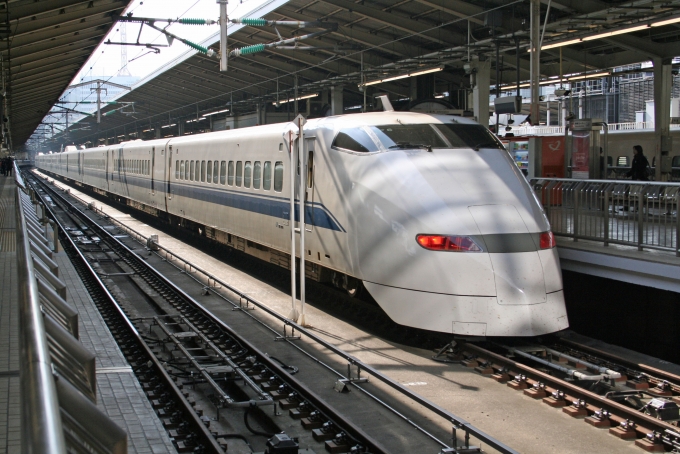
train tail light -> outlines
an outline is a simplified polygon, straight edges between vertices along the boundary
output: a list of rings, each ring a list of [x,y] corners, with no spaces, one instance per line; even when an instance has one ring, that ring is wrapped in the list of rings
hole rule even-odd
[[[552,231],[548,231],[540,234],[540,249],[550,249],[556,247],[556,241],[554,235]]]
[[[426,249],[441,251],[474,252],[482,252],[482,248],[469,236],[432,235],[421,234],[416,236],[416,239],[419,245]]]

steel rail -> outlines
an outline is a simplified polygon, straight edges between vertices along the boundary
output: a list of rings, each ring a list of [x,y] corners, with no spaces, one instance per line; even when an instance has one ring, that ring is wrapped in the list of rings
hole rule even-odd
[[[500,365],[520,371],[535,380],[550,385],[557,390],[563,390],[573,397],[577,397],[598,408],[604,408],[614,415],[619,415],[636,423],[636,431],[644,436],[651,432],[651,427],[662,432],[666,430],[676,431],[677,427],[621,404],[601,396],[595,393],[526,365],[522,364],[473,344],[463,344],[462,350],[471,351]]]
[[[680,386],[680,375],[679,375],[653,367],[646,364],[638,363],[628,360],[617,355],[594,347],[585,345],[571,339],[559,338],[558,341],[563,344],[576,349],[582,350],[595,356],[598,356],[613,362],[634,370],[638,368],[641,373],[649,374],[649,377],[659,380],[665,380],[670,382],[677,386]]]
[[[197,429],[201,436],[202,441],[206,442],[213,452],[220,454],[224,454],[224,450],[220,446],[210,432],[208,427],[203,423],[181,391],[174,382],[161,363],[156,357],[125,313],[115,298],[108,290],[96,272],[91,266],[73,240],[69,235],[65,234],[63,236],[75,252],[82,265],[83,265],[102,293],[115,310],[136,342],[151,360],[158,374],[160,374],[177,399],[181,402],[184,407],[184,413],[189,414],[192,419],[194,429]],[[60,231],[66,232],[64,226],[51,208],[46,205],[45,207],[59,227]],[[65,200],[53,190],[53,195],[61,198],[63,203],[65,203],[76,210],[78,215],[87,218],[83,213]],[[36,454],[51,451],[35,451]],[[69,215],[74,214],[70,211]]]
[[[66,454],[66,446],[51,359],[42,314],[38,287],[31,252],[30,241],[27,234],[27,225],[20,194],[21,189],[16,187],[15,200],[17,257],[19,321],[20,362],[21,418],[21,441],[24,452],[34,454]],[[19,174],[15,165],[15,175]]]
[[[288,372],[280,365],[271,359],[252,344],[238,335],[230,326],[216,317],[208,310],[168,279],[152,266],[142,260],[116,237],[106,230],[92,221],[76,207],[67,201],[55,191],[54,195],[58,197],[71,208],[71,212],[86,219],[104,235],[109,240],[124,250],[141,265],[195,308],[201,311],[204,315],[217,324],[230,336],[239,340],[241,344],[258,356],[258,361],[262,362],[277,375],[281,377],[289,376]],[[377,454],[388,452],[381,443],[366,433],[358,426],[345,420],[340,420],[335,423],[356,439],[366,443],[371,450]],[[327,415],[338,415],[337,411],[325,403],[323,399],[307,387],[296,381],[294,388],[301,396],[309,401],[323,413]],[[78,248],[75,249],[106,294],[112,301],[117,311],[123,316],[124,312],[99,279]],[[147,345],[141,338],[129,319],[125,316],[124,321],[134,332],[139,341],[157,364],[162,366],[155,357]],[[174,383],[162,367],[161,370],[175,388]],[[64,231],[63,227],[60,223],[60,228]],[[70,237],[69,242],[74,244]],[[184,396],[180,396],[184,402]],[[506,451],[514,453],[517,451]]]
[[[285,326],[290,326],[302,334],[331,351],[351,364],[366,372],[398,392],[421,405],[451,423],[457,428],[468,432],[478,439],[502,453],[517,453],[517,451],[472,425],[471,423],[412,391],[376,369],[332,344],[268,307],[263,303],[232,286],[222,281],[210,273],[195,266],[161,245],[156,245],[171,256],[180,260],[213,281],[228,289],[242,298],[256,306],[271,316],[283,322]],[[132,232],[145,242],[146,237],[140,233],[103,213],[103,211],[98,211],[117,224],[123,226],[124,230]],[[100,229],[110,235],[104,228]],[[223,322],[215,318],[219,323]],[[180,288],[179,292],[184,293]],[[208,313],[207,309],[202,309]],[[195,303],[201,307],[199,303]]]

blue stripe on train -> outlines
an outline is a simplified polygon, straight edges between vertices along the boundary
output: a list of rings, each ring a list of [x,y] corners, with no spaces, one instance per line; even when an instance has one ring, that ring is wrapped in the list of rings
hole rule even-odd
[[[289,220],[289,199],[254,194],[242,193],[227,189],[217,189],[184,183],[172,182],[171,187],[174,195],[207,202],[283,219]],[[327,209],[324,205],[315,203],[314,204],[306,203],[305,208],[305,222],[316,227],[343,232],[347,232]],[[118,172],[114,172],[114,179],[125,184],[150,189],[150,178],[139,176],[133,174],[121,174],[119,177]],[[295,220],[299,222],[299,201],[295,206]],[[97,173],[104,173],[102,170]]]

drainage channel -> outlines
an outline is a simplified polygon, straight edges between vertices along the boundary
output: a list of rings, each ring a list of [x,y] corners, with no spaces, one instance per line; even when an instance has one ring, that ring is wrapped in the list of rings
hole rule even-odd
[[[416,394],[348,354],[319,338],[315,334],[269,310],[259,301],[246,297],[246,304],[253,304],[284,322],[284,334],[279,334],[274,328],[268,327],[280,339],[302,351],[292,340],[295,333],[287,336],[286,326],[324,346],[345,360],[348,365],[348,374],[344,376],[314,357],[315,362],[330,370],[340,377],[338,382],[358,389],[392,412],[405,422],[436,442],[441,452],[462,452],[470,449],[470,435],[501,452],[515,452],[510,448],[481,431],[462,419]],[[230,364],[228,359],[234,352],[233,348],[222,351],[212,337],[216,332],[234,338],[235,334],[231,328],[210,314],[181,290],[168,282],[164,282],[165,287],[170,289],[171,298],[166,298],[175,311],[170,310],[163,314],[135,318],[133,325],[144,327],[152,338],[152,346],[163,340],[174,345],[173,351],[183,353],[181,361],[174,352],[170,360],[175,364],[188,365],[202,377],[200,381],[210,384],[215,393],[212,401],[218,409],[244,401],[231,399],[227,390],[218,391],[222,384],[215,382],[213,372],[235,376],[248,383],[244,376],[240,375],[238,364]],[[325,439],[325,449],[334,452],[384,452],[383,446],[342,418],[333,418],[334,411],[302,385],[292,380],[290,370],[259,352],[242,338],[235,342],[240,346],[247,346],[255,358],[245,375],[253,377],[251,389],[263,391],[258,398],[265,403],[273,393],[272,401],[284,395],[289,398],[278,404],[290,408],[290,414],[308,414],[309,425],[319,426],[314,438]],[[362,370],[450,422],[454,443],[444,443],[423,428],[418,426],[407,416],[372,394],[360,385],[364,380],[358,377]],[[148,271],[148,265],[138,255],[131,252],[116,238],[111,237],[107,242],[112,250],[121,255],[127,266],[119,274],[133,273],[148,281],[144,273],[160,274],[155,271]],[[265,363],[274,373],[276,383],[281,383],[282,392],[271,392],[258,388],[257,381],[271,373],[267,372],[251,373]],[[77,213],[79,222],[85,223],[86,215],[74,206],[68,206],[71,214]],[[93,224],[90,228],[103,238],[110,234],[107,230]],[[205,364],[200,361],[220,359],[219,366]],[[465,441],[459,444],[456,438],[456,431],[462,431]],[[353,379],[350,374],[350,367],[357,367],[357,378]],[[229,287],[227,283],[220,282],[213,277],[212,281],[215,285]],[[165,356],[161,362],[167,370],[169,357]],[[146,349],[158,355],[158,349],[147,345]],[[243,297],[238,304],[228,301],[236,307],[243,308]],[[191,319],[199,316],[204,318],[201,324]],[[187,339],[193,342],[190,347],[182,346]],[[56,192],[52,192],[54,198],[60,197]],[[155,283],[152,288],[158,293]],[[115,273],[107,273],[109,278]],[[137,239],[145,240],[136,234]],[[50,190],[43,185],[45,191]]]

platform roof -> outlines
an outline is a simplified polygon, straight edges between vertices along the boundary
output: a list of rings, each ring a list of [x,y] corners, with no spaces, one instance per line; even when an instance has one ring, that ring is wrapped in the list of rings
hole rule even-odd
[[[516,81],[516,39],[519,44],[520,80],[529,78],[529,2],[498,0],[375,0],[370,2],[346,0],[273,0],[265,17],[272,20],[319,20],[338,24],[338,30],[302,45],[318,46],[313,50],[288,50],[274,49],[229,60],[229,71],[220,73],[218,60],[199,54],[188,54],[142,81],[121,97],[120,101],[135,101],[135,114],[129,115],[116,114],[105,117],[99,126],[92,117],[81,120],[91,129],[71,133],[70,139],[77,143],[136,129],[142,125],[149,125],[229,107],[236,113],[254,111],[257,105],[292,96],[296,75],[299,94],[313,93],[330,86],[344,85],[347,97],[363,98],[358,86],[363,73],[366,80],[382,79],[443,65],[446,70],[436,73],[437,84],[457,88],[466,80],[464,65],[468,57],[492,60],[491,83],[495,84],[496,46],[503,58],[498,64],[502,84]],[[558,76],[561,66],[564,74],[591,72],[657,59],[666,61],[680,54],[680,22],[650,28],[650,24],[680,17],[680,0],[599,1],[595,0],[542,0],[541,23],[548,17],[542,47],[643,25],[639,30],[543,50],[541,54],[541,78]],[[229,48],[277,41],[277,31],[270,27],[241,26],[230,33]],[[408,97],[410,80],[406,78],[368,87],[370,95],[378,91],[389,92],[398,97]],[[292,27],[277,27],[283,38],[294,36]],[[208,44],[218,51],[216,35]]]
[[[41,122],[45,115],[55,103],[104,37],[115,23],[115,18],[123,12],[131,0],[10,0],[0,3],[0,49],[5,77],[11,135],[11,141],[15,148],[22,145]]]

